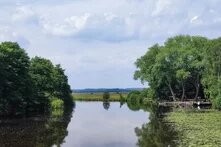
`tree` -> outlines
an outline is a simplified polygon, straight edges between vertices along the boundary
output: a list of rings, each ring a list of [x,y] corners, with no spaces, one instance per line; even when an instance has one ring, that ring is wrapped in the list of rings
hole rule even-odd
[[[54,79],[53,83],[54,81],[54,91],[53,95],[56,97],[60,98],[64,101],[65,105],[71,105],[73,100],[72,99],[71,94],[70,96],[71,91],[70,86],[68,83],[68,78],[65,74],[64,71],[59,64],[54,67],[53,77]]]
[[[172,38],[169,38],[165,43],[165,47],[169,48],[175,52],[176,52],[177,56],[178,57],[175,57],[173,61],[174,63],[176,74],[176,78],[177,82],[181,85],[182,93],[181,99],[182,101],[186,93],[186,86],[187,84],[189,88],[190,86],[191,93],[195,93],[194,99],[195,97],[195,100],[198,96],[200,85],[200,80],[202,76],[203,70],[204,72],[204,67],[202,63],[203,58],[203,54],[206,48],[207,43],[207,39],[203,37],[195,36],[185,36],[179,35],[181,36],[176,36]],[[195,87],[196,91],[191,90]],[[191,86],[194,85],[194,87]]]
[[[43,110],[48,111],[52,105],[53,100],[61,99],[65,106],[73,104],[72,100],[70,87],[68,83],[68,79],[60,65],[54,66],[51,61],[40,57],[36,57],[30,60],[28,56],[25,52],[17,43],[11,42],[4,42],[0,44],[0,114],[12,114],[25,113],[29,111]]]
[[[104,92],[103,95],[103,99],[104,101],[108,101],[110,98],[110,93],[108,92]]]
[[[171,95],[174,102],[178,98],[183,101],[187,94],[189,98],[197,98],[201,91],[200,96],[204,96],[202,91],[201,80],[205,67],[202,61],[204,56],[204,52],[206,48],[208,42],[206,38],[197,36],[179,35],[181,36],[176,36],[168,39],[162,46],[155,45],[149,48],[148,52],[143,56],[136,61],[136,65],[138,69],[134,75],[135,79],[140,79],[142,83],[147,82],[154,93],[155,97],[161,99],[168,99]]]
[[[185,83],[186,79],[190,76],[190,72],[183,70],[185,69],[179,69],[181,70],[177,70],[176,75],[176,77],[181,84],[182,86],[182,94],[181,101],[183,101],[185,96]]]
[[[206,94],[209,96],[213,103],[213,106],[216,108],[221,109],[221,76],[220,78],[221,72],[221,38],[217,38],[219,39],[216,39],[209,41],[207,51],[206,49],[205,55],[204,62],[206,70],[205,71],[203,77],[203,83],[206,88],[205,89]]]
[[[28,73],[30,63],[28,55],[25,52],[17,43],[11,42],[4,42],[0,44],[0,107],[1,111],[6,113],[15,114],[15,112],[24,111],[25,111],[26,107],[27,107],[30,96],[31,91],[30,87],[31,83],[30,80],[29,71]]]
[[[160,51],[162,47],[157,44],[156,44],[149,48],[145,55],[139,58],[135,63],[137,70],[135,71],[134,78],[135,80],[140,79],[142,83],[148,82],[149,85],[152,90],[153,88],[155,92],[158,97],[160,95],[160,91],[158,91],[159,86],[157,85],[155,77],[152,75],[154,75],[153,68],[156,63],[156,57]]]
[[[34,57],[36,58],[31,59],[31,64],[30,71],[32,79],[34,84],[34,88],[36,92],[37,103],[39,103],[41,107],[46,108],[50,105],[50,102],[55,99],[61,99],[64,103],[65,106],[73,104],[71,94],[70,96],[71,91],[70,87],[68,83],[68,79],[60,65],[58,65],[54,66],[51,61],[43,58],[38,57]]]
[[[156,62],[156,57],[160,51],[161,47],[157,44],[154,45],[148,49],[148,50],[145,55],[139,58],[135,63],[135,64],[138,69],[139,70],[136,70],[134,75],[134,79],[140,79],[142,83],[147,82],[147,80],[150,86],[154,86],[154,80],[152,76],[153,72],[152,69],[154,65]]]
[[[34,95],[35,100],[35,104],[39,105],[39,108],[45,110],[49,107],[50,103],[50,98],[54,97],[53,96],[54,89],[54,85],[53,78],[54,80],[53,73],[54,67],[50,60],[38,57],[35,57],[31,59],[30,74],[32,78],[34,91],[35,91],[35,97]]]
[[[176,69],[175,62],[174,62],[177,57],[177,51],[170,48],[163,48],[160,53],[156,56],[156,62],[152,69],[154,74],[152,76],[154,77],[155,81],[157,87],[161,87],[163,85],[167,86],[172,96],[174,102],[175,100],[176,102],[176,94],[175,94],[173,85],[176,85]]]

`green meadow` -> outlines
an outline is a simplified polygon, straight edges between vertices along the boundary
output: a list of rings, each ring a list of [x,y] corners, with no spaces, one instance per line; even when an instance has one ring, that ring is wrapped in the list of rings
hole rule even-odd
[[[73,93],[72,95],[74,100],[83,101],[103,101],[103,93]],[[109,101],[120,101],[120,93],[110,93],[110,96]],[[128,93],[121,93],[121,95],[125,98],[127,97]]]

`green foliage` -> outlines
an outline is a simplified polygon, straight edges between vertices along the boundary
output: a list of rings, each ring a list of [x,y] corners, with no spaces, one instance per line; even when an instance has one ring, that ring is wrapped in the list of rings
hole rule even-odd
[[[154,80],[152,76],[151,76],[153,73],[152,69],[154,65],[156,62],[156,57],[160,51],[161,47],[157,44],[155,44],[155,45],[149,48],[147,53],[136,61],[135,64],[135,65],[140,69],[135,72],[134,77],[136,79],[140,79],[143,84],[144,82],[148,81],[150,85],[154,86],[154,82],[153,84],[151,83],[155,81]]]
[[[57,118],[62,116],[64,112],[64,110],[62,109],[54,109],[52,110],[51,111],[51,115],[53,118]]]
[[[40,57],[36,57],[30,60],[28,56],[25,52],[17,43],[9,42],[4,42],[0,44],[0,113],[5,114],[12,114],[25,113],[29,111],[35,111],[39,110],[48,111],[50,107],[50,102],[53,97],[56,97],[62,100],[65,104],[65,106],[72,103],[72,98],[70,94],[71,92],[67,77],[64,73],[64,70],[58,65],[54,66],[51,61]]]
[[[157,97],[156,96],[154,90],[150,88],[146,88],[144,89],[140,92],[140,96],[143,98],[150,100],[155,100],[153,99]]]
[[[129,109],[135,111],[137,111],[141,109],[145,109],[149,107],[149,108],[153,106],[150,106],[155,104],[155,103],[152,97],[153,95],[152,90],[148,88],[146,89],[145,89],[141,91],[131,91],[127,96],[127,97],[126,101]]]
[[[221,38],[212,40],[207,40],[209,39],[203,37],[197,36],[180,35],[168,39],[162,46],[156,45],[150,47],[145,55],[138,59],[135,63],[137,67],[138,71],[135,71],[134,78],[136,79],[140,79],[142,83],[147,82],[153,92],[153,98],[164,100],[180,100],[184,100],[185,98],[197,100],[198,97],[204,98],[205,96],[203,89],[205,88],[205,91],[208,97],[212,99],[216,99],[220,93],[221,89],[220,85],[221,61]]]
[[[217,110],[221,110],[221,95],[217,95],[216,98],[213,99],[213,104],[214,108],[219,109]]]
[[[205,92],[210,99],[212,100],[213,104],[214,107],[220,109],[221,107],[221,67],[221,38],[217,38],[219,39],[216,39],[209,41],[207,49],[205,55],[204,63],[206,69],[203,75],[203,83],[205,86]]]
[[[70,94],[71,92],[69,84],[68,86],[68,81],[67,77],[64,73],[64,70],[58,65],[54,66],[51,61],[43,58],[38,57],[34,57],[36,58],[31,59],[30,73],[33,81],[35,93],[35,98],[37,98],[37,101],[41,109],[49,106],[50,104],[50,100],[54,98],[52,97],[56,97],[59,99],[63,101],[65,106],[73,104],[72,103],[72,98]]]
[[[51,107],[53,110],[62,109],[64,108],[64,101],[60,100],[62,99],[55,98],[51,100]]]
[[[30,90],[31,85],[29,73],[29,67],[30,63],[29,58],[25,52],[17,43],[9,42],[4,42],[0,44],[0,111],[4,113],[6,113],[13,114],[17,112],[21,112],[25,111],[29,101],[30,101],[31,89]]]

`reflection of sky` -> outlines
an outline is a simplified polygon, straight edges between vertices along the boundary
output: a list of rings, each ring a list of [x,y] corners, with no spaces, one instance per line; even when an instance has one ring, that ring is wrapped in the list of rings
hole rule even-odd
[[[61,146],[68,147],[104,147],[102,146],[109,147],[132,147],[136,146],[137,138],[133,128],[140,127],[147,122],[148,117],[148,113],[141,111],[134,112],[129,110],[127,106],[123,105],[120,109],[120,103],[111,103],[108,111],[103,108],[103,103],[97,102],[87,102],[89,103],[81,102],[77,102],[75,111],[71,120],[68,127],[68,135],[65,139],[65,143]]]

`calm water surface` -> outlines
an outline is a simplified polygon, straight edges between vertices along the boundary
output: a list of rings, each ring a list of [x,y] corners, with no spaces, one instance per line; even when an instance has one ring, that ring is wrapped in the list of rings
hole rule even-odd
[[[120,102],[114,102],[110,103],[109,110],[107,105],[105,108],[105,103],[97,102],[76,102],[76,108],[74,112],[73,116],[67,130],[69,131],[68,135],[65,139],[65,143],[61,146],[66,147],[108,147],[132,147],[136,146],[137,138],[135,132],[135,128],[141,126],[148,121],[149,113],[142,111],[144,110],[136,111],[131,111],[125,104],[120,108]]]
[[[142,147],[157,147],[176,146],[173,144],[174,136],[174,131],[164,124],[159,121],[157,115],[152,111],[147,109],[146,111],[140,109],[140,111],[136,105],[128,105],[126,104],[122,105],[118,102],[105,103],[101,102],[76,102],[76,105],[74,109],[66,112],[62,115],[54,117],[42,116],[29,117],[13,119],[5,118],[0,118],[0,147],[57,147],[55,146],[62,147],[133,147],[137,146]]]

